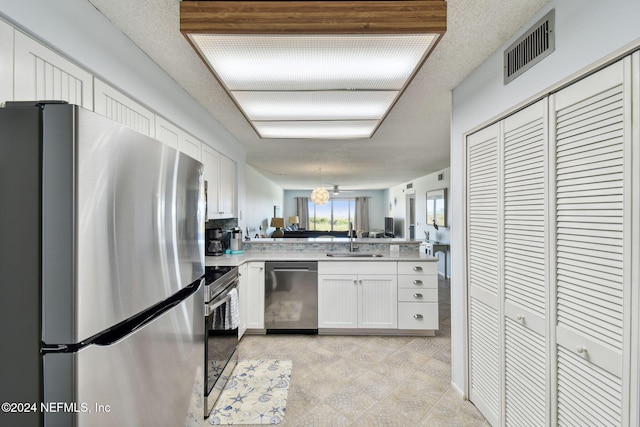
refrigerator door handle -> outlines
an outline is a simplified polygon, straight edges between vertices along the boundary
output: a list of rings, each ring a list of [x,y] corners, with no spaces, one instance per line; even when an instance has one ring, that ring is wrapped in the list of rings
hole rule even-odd
[[[41,354],[56,353],[69,353],[76,352],[89,345],[108,346],[118,342],[155,319],[191,296],[203,285],[205,279],[198,279],[174,294],[170,297],[156,304],[134,316],[88,339],[76,344],[64,344],[50,345],[43,343],[41,349]]]
[[[205,279],[195,281],[174,294],[170,297],[159,303],[123,322],[89,340],[86,345],[92,344],[102,346],[106,346],[114,344],[147,324],[164,313],[182,302],[198,291]]]

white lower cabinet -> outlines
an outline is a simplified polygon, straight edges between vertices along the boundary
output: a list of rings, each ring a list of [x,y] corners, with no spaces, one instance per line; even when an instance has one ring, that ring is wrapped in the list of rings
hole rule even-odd
[[[247,315],[249,291],[249,287],[247,282],[248,278],[248,264],[243,264],[238,267],[239,280],[238,283],[238,300],[239,316],[238,339],[241,339],[247,328]]]
[[[264,307],[265,303],[264,284],[264,262],[249,262],[239,266],[239,279],[241,294],[245,293],[245,297],[240,296],[241,322],[246,324],[245,330],[250,329],[264,329]]]
[[[419,262],[399,261],[398,266],[398,328],[413,330],[435,330],[439,328],[438,304],[438,274],[436,262]]]
[[[396,262],[381,262],[377,263],[363,262],[318,262],[318,269],[318,328],[351,328],[390,329],[397,328],[398,323],[397,312],[397,283]]]

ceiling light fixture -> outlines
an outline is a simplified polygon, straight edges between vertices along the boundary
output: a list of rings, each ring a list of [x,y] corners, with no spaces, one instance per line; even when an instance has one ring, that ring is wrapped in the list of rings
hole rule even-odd
[[[324,205],[328,201],[330,197],[329,193],[326,188],[322,187],[316,187],[312,192],[310,197],[313,202],[318,205]]]
[[[184,1],[180,2],[180,29],[261,138],[305,138],[336,139],[371,138],[446,30],[446,4],[444,0],[336,1]]]
[[[310,197],[314,204],[319,205],[324,205],[329,200],[330,196],[328,190],[322,186],[322,170],[320,167],[319,171],[320,177],[320,186],[314,189],[311,194]]]

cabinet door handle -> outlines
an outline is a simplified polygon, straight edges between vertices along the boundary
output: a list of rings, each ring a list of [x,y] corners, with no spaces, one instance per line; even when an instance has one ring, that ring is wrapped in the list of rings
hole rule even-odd
[[[577,354],[578,353],[580,354],[587,353],[587,348],[584,346],[580,346],[580,345],[576,347]]]
[[[419,293],[415,293],[414,295],[413,293],[413,297],[417,299],[422,298],[423,298],[423,295]]]
[[[424,283],[420,280],[414,280],[413,283],[415,285],[421,285]]]
[[[414,318],[419,320],[423,318],[423,315],[419,314],[414,314],[413,318],[414,316]]]
[[[525,316],[521,314],[517,316],[517,320],[521,322],[524,322],[525,320]]]
[[[414,271],[419,272],[417,271],[422,271],[422,267],[420,266],[414,266],[413,269]]]
[[[354,286],[355,285],[359,284],[358,283],[358,280],[357,279],[353,279]]]

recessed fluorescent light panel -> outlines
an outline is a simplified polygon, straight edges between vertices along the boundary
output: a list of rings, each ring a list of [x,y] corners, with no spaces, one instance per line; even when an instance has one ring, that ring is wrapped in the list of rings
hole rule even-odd
[[[261,138],[347,139],[352,138],[371,138],[446,30],[446,4],[445,0],[316,1],[196,1],[182,0],[180,4],[180,30],[211,70]]]
[[[370,138],[386,115],[435,42],[437,35],[228,35],[190,34],[189,36],[225,88],[262,138],[329,138]],[[304,122],[300,126],[284,127],[297,121]],[[315,137],[311,130],[322,129]],[[277,121],[272,127],[267,121]],[[362,120],[367,120],[367,125],[363,127]],[[317,122],[312,128],[308,122]]]

